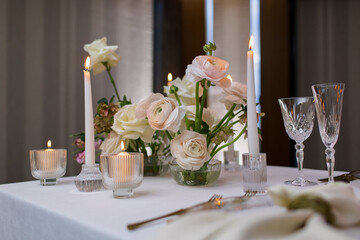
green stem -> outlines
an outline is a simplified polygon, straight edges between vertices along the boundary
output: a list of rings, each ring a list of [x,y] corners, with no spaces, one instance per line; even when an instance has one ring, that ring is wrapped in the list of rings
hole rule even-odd
[[[196,132],[197,128],[197,124],[199,123],[197,123],[199,120],[199,86],[200,82],[198,81],[196,84],[195,96],[196,104],[195,122],[195,129],[194,129]]]
[[[143,141],[142,142],[141,138],[139,138],[138,141],[140,145],[141,149],[141,152],[145,155],[143,156],[147,158],[148,157],[145,145]]]
[[[213,151],[210,156],[211,156],[210,160],[221,150],[226,147],[230,145],[235,143],[244,133],[247,127],[247,125],[246,123],[244,127],[237,137],[230,142],[226,144],[225,144],[217,149],[214,153]]]
[[[190,127],[187,115],[185,113],[184,120],[185,118],[186,128],[188,130],[190,130]],[[175,90],[174,94],[177,101],[180,107],[182,105],[179,97],[178,96],[177,92]]]
[[[203,89],[203,94],[202,96],[200,109],[199,116],[199,120],[197,124],[199,124],[195,127],[197,132],[201,132],[200,131],[202,120],[203,109],[206,101],[207,91],[207,80],[205,79],[204,78],[205,82]]]
[[[169,139],[171,141],[173,138],[167,129],[166,131],[165,129],[165,133]]]
[[[235,109],[236,105],[237,104],[233,104],[232,106],[226,114],[220,121],[216,126],[212,132],[209,134],[211,134],[219,129],[223,123],[233,111]]]
[[[110,79],[115,91],[115,93],[119,102],[121,102],[117,88],[114,80],[112,75],[110,71],[111,69],[111,68],[107,62],[102,62],[102,63],[105,67],[110,78]]]

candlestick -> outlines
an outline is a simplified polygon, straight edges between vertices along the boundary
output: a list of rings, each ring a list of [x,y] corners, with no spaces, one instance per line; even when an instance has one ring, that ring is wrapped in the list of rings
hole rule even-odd
[[[54,185],[57,183],[57,179],[65,175],[66,169],[66,163],[67,149],[51,149],[51,141],[49,140],[47,149],[35,150],[30,150],[30,158],[31,172],[33,177],[40,180],[40,184],[44,186],[50,185]]]
[[[91,58],[87,57],[85,65],[84,75],[85,107],[85,164],[82,165],[82,169],[79,175],[75,178],[74,182],[77,188],[81,192],[90,192],[99,191],[102,187],[102,179],[98,164],[95,164],[95,147],[94,136],[93,115],[92,96],[91,89],[90,72],[88,71],[90,64],[90,59]]]
[[[88,71],[90,64],[90,59],[91,58],[87,57],[85,65],[84,75],[85,107],[85,164],[88,165],[94,165],[95,163],[95,153],[94,132],[93,122],[94,123],[93,117],[93,113],[92,96],[91,85],[90,72]]]
[[[250,154],[259,154],[259,142],[257,124],[256,102],[255,91],[254,67],[253,58],[253,52],[252,50],[254,42],[254,38],[252,35],[249,42],[249,50],[247,53],[247,119],[248,127],[247,125],[248,133],[248,145]]]

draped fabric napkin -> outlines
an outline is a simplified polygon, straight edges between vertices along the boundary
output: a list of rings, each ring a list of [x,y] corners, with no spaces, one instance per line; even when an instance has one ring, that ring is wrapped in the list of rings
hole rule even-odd
[[[356,239],[360,239],[360,202],[354,194],[350,185],[346,184],[337,183],[310,188],[302,191],[298,188],[295,188],[282,185],[272,187],[268,191],[275,204],[281,207],[265,207],[238,212],[237,214],[221,211],[206,211],[194,214],[190,214],[183,216],[169,224],[157,234],[156,239],[161,240],[170,239],[174,240],[179,239],[195,240],[204,239],[218,240],[222,239],[231,240],[242,240],[263,239],[267,240],[284,239],[297,240],[304,239],[308,240],[327,239],[325,240],[340,239],[345,240]],[[330,205],[330,210],[333,221],[332,225],[327,222],[327,218],[318,210],[318,206],[312,207],[311,200],[313,197],[326,205]],[[298,209],[290,210],[284,209],[290,205],[297,205]],[[306,204],[296,204],[298,200]],[[304,206],[311,207],[303,209]]]

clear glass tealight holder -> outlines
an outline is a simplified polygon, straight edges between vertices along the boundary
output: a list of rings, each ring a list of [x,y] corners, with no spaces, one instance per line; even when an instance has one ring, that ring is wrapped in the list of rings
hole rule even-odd
[[[253,154],[247,153],[242,155],[243,157],[243,192],[252,192],[261,193],[265,194],[267,192],[266,187],[267,189],[267,170],[266,153],[261,153]]]
[[[31,173],[34,178],[39,179],[42,186],[54,185],[57,183],[57,179],[65,175],[66,171],[67,157],[67,149],[48,149],[40,150],[30,150],[30,157]]]
[[[133,189],[138,187],[142,183],[144,170],[144,157],[142,153],[132,153],[122,152],[118,154],[106,154],[100,156],[100,167],[102,171],[103,184],[105,188],[113,190],[113,196],[116,198],[130,198],[133,194]]]

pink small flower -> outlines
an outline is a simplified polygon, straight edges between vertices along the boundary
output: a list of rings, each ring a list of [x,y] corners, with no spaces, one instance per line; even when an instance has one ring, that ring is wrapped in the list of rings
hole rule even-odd
[[[231,80],[225,77],[229,67],[229,63],[222,59],[212,56],[202,55],[196,57],[192,62],[192,63],[187,66],[186,73],[186,78],[193,82],[197,82],[203,80],[201,79],[206,79],[219,86],[223,88],[228,88],[231,84]]]
[[[85,162],[85,151],[81,152],[75,155],[75,160],[80,164],[84,164]]]

